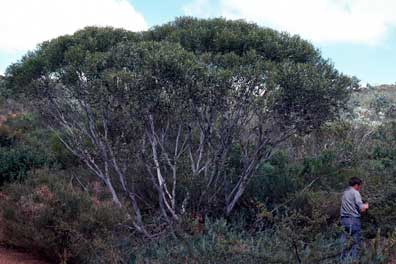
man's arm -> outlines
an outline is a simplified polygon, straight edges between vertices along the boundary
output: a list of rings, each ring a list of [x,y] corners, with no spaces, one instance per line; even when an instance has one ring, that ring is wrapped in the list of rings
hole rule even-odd
[[[367,209],[368,211],[369,206],[367,202],[363,204],[363,208],[360,209],[360,210],[362,213],[366,211]]]
[[[361,196],[359,192],[356,192],[355,199],[355,201],[361,213],[365,212],[369,207],[368,203],[363,203],[362,200]]]

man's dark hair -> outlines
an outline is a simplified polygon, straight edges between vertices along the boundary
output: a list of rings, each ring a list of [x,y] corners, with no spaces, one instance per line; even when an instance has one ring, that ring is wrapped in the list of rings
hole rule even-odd
[[[362,184],[362,180],[356,177],[352,177],[351,179],[350,177],[349,184],[351,186],[353,186],[357,184],[357,185],[361,185]]]

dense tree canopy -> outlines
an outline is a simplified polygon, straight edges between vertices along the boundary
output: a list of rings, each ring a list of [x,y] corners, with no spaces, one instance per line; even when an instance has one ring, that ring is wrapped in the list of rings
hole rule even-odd
[[[308,42],[297,36],[292,36],[242,21],[231,21],[223,19],[208,19],[180,18],[175,21],[144,32],[136,33],[110,28],[87,28],[72,35],[63,36],[41,44],[34,52],[29,53],[19,62],[10,66],[6,73],[7,85],[16,94],[22,94],[33,99],[40,111],[68,149],[81,159],[108,188],[117,204],[122,205],[122,197],[128,197],[133,208],[136,228],[145,233],[143,216],[147,211],[143,206],[154,199],[160,215],[168,222],[176,220],[188,208],[195,210],[216,210],[221,207],[227,216],[231,213],[260,164],[270,158],[275,148],[291,135],[308,132],[337,117],[339,109],[345,105],[354,80],[340,73]],[[145,199],[141,184],[151,183],[150,187],[157,195],[142,203],[136,198]]]

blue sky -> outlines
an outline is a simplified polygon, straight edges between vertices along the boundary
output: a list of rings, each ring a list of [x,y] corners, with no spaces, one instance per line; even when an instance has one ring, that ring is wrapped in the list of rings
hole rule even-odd
[[[176,17],[187,15],[206,18],[221,16],[230,19],[243,19],[267,27],[300,35],[311,42],[320,49],[324,57],[331,59],[337,69],[349,75],[353,75],[361,79],[364,86],[367,82],[373,84],[396,83],[396,17],[393,12],[396,8],[396,0],[272,0],[170,0],[164,1],[142,0],[1,0],[0,19],[0,31],[2,35],[0,42],[0,75],[8,65],[19,60],[21,56],[41,42],[65,34],[71,34],[76,30],[89,25],[109,25],[136,31],[171,21]]]

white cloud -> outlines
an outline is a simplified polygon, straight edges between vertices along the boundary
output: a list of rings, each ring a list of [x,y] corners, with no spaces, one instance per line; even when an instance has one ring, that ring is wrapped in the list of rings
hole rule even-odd
[[[287,31],[293,34],[298,34],[308,39],[317,43],[360,43],[372,45],[382,41],[389,29],[396,26],[396,16],[393,14],[396,9],[396,0],[349,0],[219,0],[219,8],[217,9],[216,16],[221,16],[232,19],[242,18],[256,23],[283,31]],[[203,16],[204,10],[210,10],[209,1],[196,0],[185,7],[186,14],[191,15]]]
[[[196,1],[189,3],[182,7],[183,10],[186,15],[196,16],[200,17],[207,18],[211,16],[216,16],[216,11],[214,7],[210,4],[210,0],[196,0]]]
[[[0,0],[0,51],[9,53],[31,49],[35,48],[37,44],[55,37],[66,34],[70,34],[78,30],[90,25],[119,27],[134,31],[145,30],[147,26],[143,16],[135,10],[133,6],[126,0]]]

